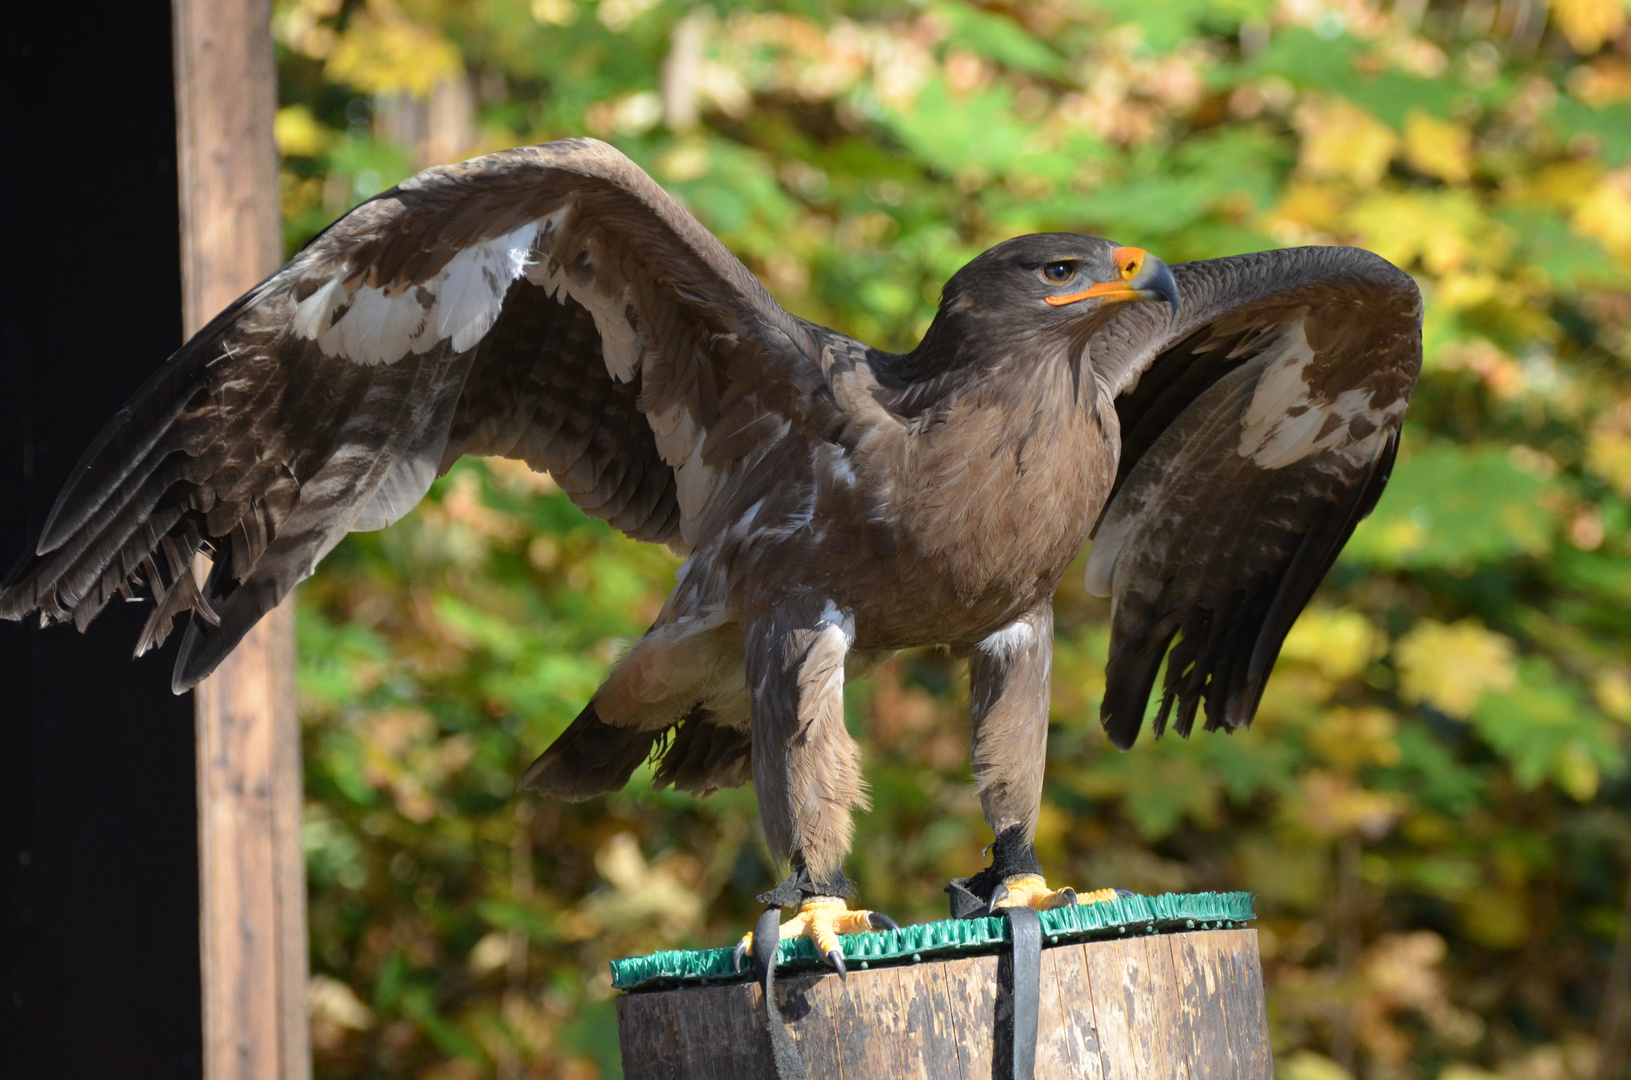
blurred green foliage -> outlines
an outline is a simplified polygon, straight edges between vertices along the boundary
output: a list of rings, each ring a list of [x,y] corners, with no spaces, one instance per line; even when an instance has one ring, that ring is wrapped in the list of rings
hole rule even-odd
[[[1254,890],[1282,1076],[1544,1080],[1618,1075],[1601,1021],[1627,994],[1607,984],[1631,866],[1631,503],[1631,47],[1625,1],[1147,0],[686,2],[659,0],[277,0],[283,198],[291,250],[340,213],[426,164],[581,132],[612,140],[675,192],[796,312],[886,347],[908,347],[929,322],[942,281],[970,256],[1008,235],[1053,228],[1098,233],[1178,261],[1297,243],[1359,243],[1415,273],[1428,300],[1426,365],[1393,484],[1290,636],[1253,731],[1111,749],[1097,728],[1108,613],[1071,575],[1061,593],[1048,788],[1037,843],[1053,880],[1082,887]],[[576,806],[514,797],[513,778],[575,714],[620,646],[647,625],[671,582],[674,559],[586,520],[548,482],[511,463],[465,461],[399,526],[343,543],[300,596],[316,1060],[321,1077],[594,1077],[619,1073],[607,958],[661,947],[726,944],[747,928],[769,868],[750,790],[697,799],[652,789],[645,771],[622,793]],[[904,654],[848,695],[876,806],[860,819],[851,871],[867,904],[916,921],[941,914],[945,879],[977,869],[987,836],[969,785],[963,672],[943,654]]]

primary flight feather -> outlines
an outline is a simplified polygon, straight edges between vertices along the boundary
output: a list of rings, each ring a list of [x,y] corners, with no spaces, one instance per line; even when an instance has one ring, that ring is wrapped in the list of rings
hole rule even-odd
[[[801,908],[791,927],[836,959],[834,932],[866,928],[875,917],[843,906],[852,809],[865,803],[858,748],[843,726],[843,684],[901,648],[946,644],[970,659],[974,774],[995,841],[993,864],[969,883],[981,901],[1049,906],[1076,898],[1046,885],[1032,850],[1045,754],[1054,589],[1089,536],[1088,589],[1112,598],[1112,637],[1102,720],[1117,746],[1132,745],[1165,660],[1156,732],[1249,725],[1286,632],[1386,482],[1420,359],[1420,297],[1410,278],[1377,256],[1351,248],[1303,248],[1168,266],[1143,251],[1072,233],[1018,237],[986,251],[953,276],[923,342],[894,355],[786,313],[717,239],[625,156],[596,140],[564,140],[428,170],[352,211],[214,320],[160,367],[87,452],[26,559],[0,593],[0,616],[86,625],[113,596],[143,588],[155,602],[137,652],[163,642],[175,616],[188,616],[173,683],[180,692],[204,677],[349,532],[389,526],[462,454],[505,455],[547,472],[585,513],[686,556],[661,615],[522,780],[542,792],[579,799],[620,787],[655,752],[658,782],[700,792],[753,780],[769,845],[793,874],[772,896]]]

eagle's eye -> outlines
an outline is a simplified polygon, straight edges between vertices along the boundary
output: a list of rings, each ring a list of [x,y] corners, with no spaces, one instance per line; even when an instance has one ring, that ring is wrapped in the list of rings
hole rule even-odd
[[[1055,284],[1065,283],[1075,276],[1075,264],[1067,260],[1049,262],[1041,270],[1042,276],[1049,282]]]

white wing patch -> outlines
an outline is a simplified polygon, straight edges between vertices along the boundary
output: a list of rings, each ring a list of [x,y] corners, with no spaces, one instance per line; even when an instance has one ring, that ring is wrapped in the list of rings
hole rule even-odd
[[[1290,323],[1260,355],[1265,364],[1243,417],[1237,453],[1264,469],[1280,469],[1317,453],[1352,443],[1369,445],[1369,439],[1352,439],[1349,423],[1362,417],[1369,421],[1367,434],[1387,427],[1403,408],[1402,400],[1383,410],[1372,407],[1373,392],[1362,389],[1345,390],[1332,399],[1315,394],[1306,374],[1316,358],[1301,321]]]
[[[411,352],[421,355],[445,339],[456,353],[471,350],[494,325],[511,284],[521,276],[558,298],[563,291],[592,315],[601,340],[603,361],[613,378],[625,384],[637,378],[648,345],[631,313],[633,305],[627,286],[609,294],[593,287],[594,275],[569,274],[561,259],[550,253],[573,209],[569,202],[545,217],[458,252],[431,280],[393,293],[372,286],[345,287],[355,268],[343,267],[297,306],[292,324],[295,334],[317,342],[324,353],[367,365],[393,364]],[[676,470],[682,538],[688,546],[695,543],[694,529],[725,475],[701,461],[705,433],[684,405],[677,405],[649,418],[662,459]],[[377,517],[383,520],[395,511],[382,506]],[[404,490],[418,486],[417,474]]]
[[[343,285],[342,276],[335,276],[297,305],[292,325],[298,335],[309,340],[317,337],[329,328],[332,314]]]
[[[392,467],[373,496],[349,525],[349,531],[370,531],[382,529],[398,521],[422,499],[436,478],[441,455],[439,446],[434,453],[424,452],[408,453]]]
[[[558,259],[547,256],[525,267],[527,279],[557,295],[563,291],[592,315],[601,341],[603,362],[614,379],[627,384],[639,374],[648,344],[631,317],[632,302],[627,286],[611,294],[593,288],[593,276],[568,275]],[[660,412],[646,414],[662,460],[676,470],[677,498],[681,511],[681,539],[688,548],[696,543],[695,527],[725,474],[702,463],[704,432],[684,404],[678,403]],[[555,232],[561,212],[541,223],[546,240]]]
[[[533,244],[538,228],[536,223],[529,223],[506,235],[465,249],[453,258],[440,274],[443,284],[436,301],[436,322],[438,336],[451,339],[453,351],[463,352],[473,348],[495,322],[510,284],[522,275],[530,261]]]
[[[1245,364],[1219,379],[1196,403],[1251,392],[1245,408],[1238,414],[1241,430],[1236,446],[1238,456],[1265,470],[1283,469],[1323,452],[1334,451],[1334,455],[1311,462],[1309,468],[1346,468],[1374,458],[1379,444],[1394,430],[1407,402],[1402,397],[1383,408],[1372,407],[1373,391],[1350,388],[1329,399],[1315,392],[1307,377],[1316,359],[1301,320],[1282,325]],[[1170,526],[1170,520],[1152,521],[1143,495],[1164,485],[1164,479],[1152,489],[1152,474],[1139,478],[1141,470],[1183,468],[1184,457],[1172,453],[1171,439],[1194,436],[1193,430],[1177,428],[1182,418],[1166,431],[1136,467],[1125,488],[1106,509],[1088,557],[1083,581],[1088,594],[1112,598],[1116,589],[1116,574],[1120,558],[1143,529]]]
[[[510,285],[528,269],[540,223],[530,222],[513,231],[459,251],[430,281],[391,294],[379,287],[359,286],[347,292],[345,281],[354,271],[346,266],[298,305],[292,325],[298,335],[316,341],[326,356],[341,356],[364,365],[392,364],[411,352],[422,354],[442,340],[449,340],[454,351],[462,352],[474,347],[495,323]]]
[[[670,464],[685,460],[698,442],[699,431],[688,409],[681,403],[676,403],[661,411],[648,413],[648,420],[653,431],[659,452],[665,461]]]
[[[596,303],[588,306],[601,337],[603,358],[609,371],[616,380],[623,383],[632,382],[642,358],[643,343],[627,315],[630,306],[627,289],[620,296],[608,298],[601,294],[595,294]]]

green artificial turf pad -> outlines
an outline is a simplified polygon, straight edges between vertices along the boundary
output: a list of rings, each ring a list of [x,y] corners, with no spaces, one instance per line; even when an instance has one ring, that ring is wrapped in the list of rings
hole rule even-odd
[[[1040,916],[1045,945],[1129,935],[1234,928],[1254,917],[1251,894],[1242,892],[1122,897],[1094,904],[1043,911]],[[928,958],[999,951],[1009,943],[1009,920],[998,916],[973,919],[940,921],[841,937],[845,961],[850,970],[918,962]],[[751,979],[751,959],[745,960],[743,972],[732,972],[732,948],[663,951],[644,956],[611,961],[614,989],[645,990]],[[821,969],[827,967],[810,940],[801,937],[779,942],[776,965],[779,972]]]

